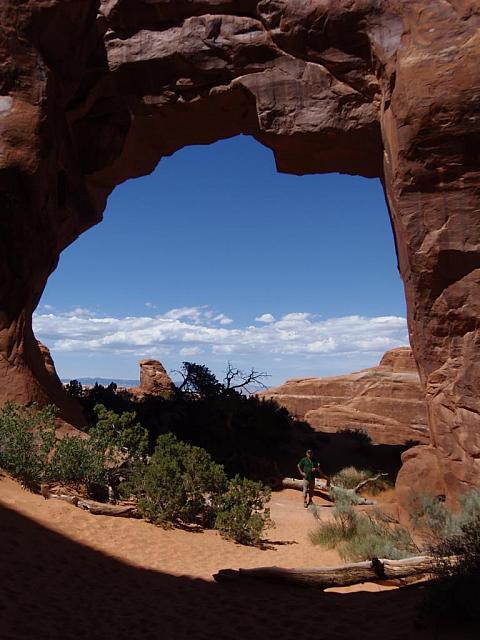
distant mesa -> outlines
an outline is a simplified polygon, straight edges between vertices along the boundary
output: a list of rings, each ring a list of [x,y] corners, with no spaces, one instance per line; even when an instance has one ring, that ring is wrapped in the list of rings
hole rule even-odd
[[[139,380],[137,379],[103,378],[105,377],[74,377],[79,382],[85,387],[92,387],[96,384],[104,386],[107,386],[113,383],[118,387],[123,388],[135,387],[139,385]],[[66,384],[70,382],[72,378],[62,378],[62,383]]]
[[[385,352],[378,366],[343,376],[293,379],[278,387],[259,393],[261,397],[270,398],[286,408],[297,418],[307,421],[316,431],[335,432],[345,428],[352,429],[366,428],[374,444],[402,444],[412,440],[424,444],[429,444],[425,396],[410,347],[402,347]]]

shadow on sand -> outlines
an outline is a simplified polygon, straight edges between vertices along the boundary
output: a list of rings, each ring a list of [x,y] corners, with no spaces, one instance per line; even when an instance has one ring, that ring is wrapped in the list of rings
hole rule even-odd
[[[1,563],[0,634],[1,640],[138,639],[260,639],[264,640],[306,637],[328,639],[371,639],[381,637],[396,640],[468,637],[434,633],[429,629],[419,629],[415,622],[415,608],[422,594],[417,590],[345,594],[325,593],[305,588],[258,584],[218,584],[188,577],[178,577],[131,566],[67,539],[8,509],[0,507],[1,527],[0,554]]]

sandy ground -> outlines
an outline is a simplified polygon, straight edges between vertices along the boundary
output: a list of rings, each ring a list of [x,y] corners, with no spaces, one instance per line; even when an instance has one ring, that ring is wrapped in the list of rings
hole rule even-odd
[[[280,585],[215,583],[211,576],[220,569],[257,566],[310,567],[340,564],[336,552],[313,547],[308,540],[308,532],[316,526],[312,514],[303,508],[300,493],[288,490],[273,494],[270,507],[277,526],[266,533],[265,549],[251,548],[225,541],[214,531],[195,533],[178,530],[163,530],[142,521],[94,516],[61,502],[45,500],[24,490],[9,478],[1,477],[0,483],[1,538],[0,639],[138,639],[275,638],[279,640],[309,636],[331,639],[387,637],[392,640],[459,638],[479,638],[477,634],[425,627],[418,619],[416,608],[422,597],[422,589],[388,589],[372,584],[326,593],[314,589]],[[329,507],[325,506],[321,517],[328,517]]]

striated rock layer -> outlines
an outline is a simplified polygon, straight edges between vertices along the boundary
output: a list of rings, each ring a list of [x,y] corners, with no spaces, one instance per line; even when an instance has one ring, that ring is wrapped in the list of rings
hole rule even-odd
[[[0,6],[0,401],[12,397],[27,402],[52,400],[60,388],[46,366],[32,332],[32,315],[61,251],[101,218],[107,197],[120,181],[150,172],[161,158],[188,144],[206,143],[241,133],[250,134],[274,151],[278,170],[294,173],[335,171],[382,178],[395,236],[400,271],[405,285],[411,343],[427,395],[428,419],[441,482],[450,495],[480,481],[480,329],[480,224],[479,219],[480,77],[480,18],[477,0],[78,0],[3,0]]]
[[[343,428],[357,429],[366,428],[374,444],[401,444],[411,441],[429,445],[429,437],[424,389],[421,384],[411,350],[407,348],[398,348],[385,353],[378,366],[347,375],[322,378],[310,378],[289,380],[279,387],[264,392],[258,395],[275,400],[300,419],[304,419],[316,430],[326,432],[335,432]]]

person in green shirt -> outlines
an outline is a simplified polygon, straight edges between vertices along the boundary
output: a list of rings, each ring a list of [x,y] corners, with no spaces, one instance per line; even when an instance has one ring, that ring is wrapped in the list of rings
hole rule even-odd
[[[321,470],[319,463],[314,460],[313,455],[313,451],[310,449],[306,451],[305,457],[300,460],[297,466],[298,469],[303,478],[303,489],[304,507],[306,508],[313,503],[313,499],[315,486],[315,476],[318,474],[327,479],[327,487],[329,484],[329,480],[325,474]]]

